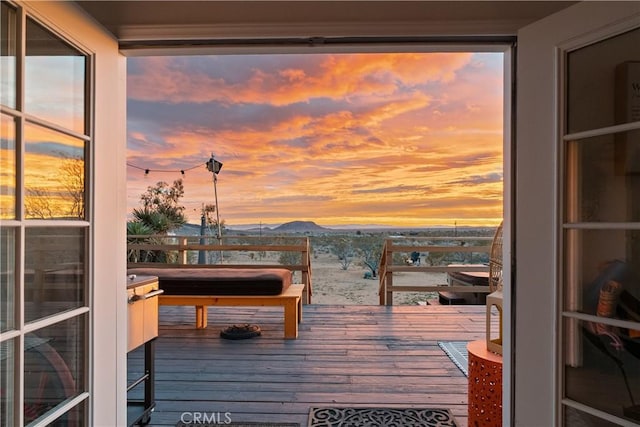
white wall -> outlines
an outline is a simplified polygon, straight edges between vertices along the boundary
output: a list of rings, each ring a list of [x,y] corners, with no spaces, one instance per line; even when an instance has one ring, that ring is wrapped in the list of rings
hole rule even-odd
[[[91,426],[111,426],[126,425],[126,245],[126,60],[118,52],[117,41],[98,27],[70,2],[37,2],[19,3],[60,34],[95,55],[95,122],[94,127],[95,143],[92,154],[94,163],[93,190],[93,213],[94,259],[92,330],[91,390],[93,406]]]
[[[558,322],[556,315],[558,280],[557,276],[558,266],[557,241],[560,210],[558,199],[559,119],[562,115],[558,102],[560,98],[557,80],[560,48],[574,47],[611,32],[609,25],[625,21],[634,15],[639,25],[640,2],[583,2],[521,29],[518,33],[516,183],[515,243],[516,269],[514,298],[515,304],[514,381],[514,421],[517,426],[552,426],[558,423],[556,402],[560,400],[556,378],[556,357]]]

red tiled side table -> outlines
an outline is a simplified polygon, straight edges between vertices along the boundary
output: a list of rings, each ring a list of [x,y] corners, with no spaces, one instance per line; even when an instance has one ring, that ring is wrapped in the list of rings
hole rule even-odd
[[[468,343],[467,347],[469,360],[468,379],[468,427],[500,427],[502,423],[502,356],[487,350],[486,341],[480,340]]]

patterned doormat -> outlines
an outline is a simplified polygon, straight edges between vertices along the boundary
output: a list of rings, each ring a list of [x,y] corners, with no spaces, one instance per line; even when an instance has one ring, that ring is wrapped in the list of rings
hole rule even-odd
[[[457,427],[454,417],[448,409],[420,408],[310,408],[308,427],[355,427],[359,426],[376,427]]]
[[[467,346],[468,342],[464,341],[451,341],[447,342],[437,342],[440,347],[447,355],[457,367],[461,370],[464,375],[468,377],[468,357]]]

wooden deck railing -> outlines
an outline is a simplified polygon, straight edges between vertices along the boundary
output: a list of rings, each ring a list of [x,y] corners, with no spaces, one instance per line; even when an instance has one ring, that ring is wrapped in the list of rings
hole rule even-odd
[[[458,293],[472,292],[489,293],[489,286],[476,286],[452,285],[445,283],[434,285],[428,285],[420,284],[420,275],[415,273],[439,273],[476,271],[488,271],[488,265],[474,260],[474,254],[486,254],[490,252],[492,237],[404,237],[385,239],[384,245],[379,266],[379,305],[393,305],[393,292],[431,292],[446,291]],[[463,260],[448,259],[444,255],[442,261],[452,265],[407,265],[403,260],[409,258],[412,252],[424,253],[453,254],[467,254]],[[396,286],[393,282],[394,273],[410,273],[417,278],[415,284]],[[488,244],[476,245],[483,242]],[[482,257],[476,255],[476,259]],[[443,242],[438,244],[433,242]]]
[[[152,236],[136,235],[129,235],[127,244],[128,254],[128,268],[151,267],[170,268],[174,267],[187,268],[285,268],[301,275],[299,283],[304,283],[303,303],[307,304],[311,302],[312,286],[310,245],[308,237],[280,237],[224,236],[220,240],[212,236],[176,236],[156,235]]]

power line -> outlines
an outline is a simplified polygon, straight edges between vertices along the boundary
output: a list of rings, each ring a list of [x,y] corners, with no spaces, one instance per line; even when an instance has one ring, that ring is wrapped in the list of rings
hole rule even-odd
[[[206,163],[199,163],[193,166],[187,168],[181,169],[155,169],[143,167],[138,166],[127,162],[127,166],[140,170],[144,171],[145,175],[147,175],[151,172],[164,173],[175,173],[179,172],[184,176],[186,171],[192,170],[202,166],[206,167]]]

